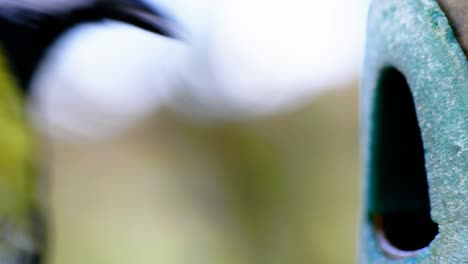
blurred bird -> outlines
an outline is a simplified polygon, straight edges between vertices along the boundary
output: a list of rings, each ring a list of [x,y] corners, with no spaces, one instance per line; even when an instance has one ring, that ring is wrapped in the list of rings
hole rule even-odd
[[[363,48],[367,5],[368,0],[337,0],[323,1],[281,0],[277,1],[259,0],[147,0],[149,5],[155,5],[176,20],[184,41],[180,42],[146,34],[141,30],[113,22],[97,25],[81,25],[68,32],[57,44],[67,51],[49,57],[47,63],[53,65],[35,81],[36,108],[41,126],[47,135],[71,141],[91,142],[111,137],[147,118],[161,108],[169,108],[194,121],[222,122],[250,118],[256,118],[300,107],[331,88],[344,87],[358,78]],[[115,45],[113,39],[122,37],[129,40]],[[104,77],[97,83],[94,77],[95,73]],[[133,74],[113,74],[123,72],[129,73],[133,68]],[[79,79],[74,76],[78,70],[81,74]],[[126,50],[133,50],[130,57]],[[111,64],[112,68],[100,66]]]
[[[41,215],[37,196],[39,171],[37,150],[31,126],[25,110],[32,80],[36,72],[43,66],[42,60],[58,37],[74,25],[84,22],[97,22],[106,18],[119,20],[165,36],[171,36],[169,20],[153,8],[149,8],[144,2],[134,0],[0,0],[0,264],[42,263],[42,252],[45,247],[44,230],[39,220]]]

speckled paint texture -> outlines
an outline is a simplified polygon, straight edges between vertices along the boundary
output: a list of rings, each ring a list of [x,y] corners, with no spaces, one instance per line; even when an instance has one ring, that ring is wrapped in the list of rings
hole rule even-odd
[[[429,246],[413,257],[401,259],[393,259],[382,253],[377,244],[372,224],[367,219],[368,209],[364,208],[361,234],[360,263],[407,263],[462,264],[468,263],[468,85],[468,64],[467,59],[455,37],[446,17],[435,0],[374,0],[369,10],[367,50],[362,88],[363,138],[365,183],[369,173],[369,140],[372,123],[371,119],[376,86],[381,70],[390,65],[399,70],[406,78],[413,96],[424,147],[432,218],[439,226],[439,233]],[[367,192],[369,186],[365,185],[363,189]]]

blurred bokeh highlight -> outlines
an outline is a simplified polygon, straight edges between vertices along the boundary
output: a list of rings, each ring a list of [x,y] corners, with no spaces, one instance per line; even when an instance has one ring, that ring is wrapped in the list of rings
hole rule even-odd
[[[173,16],[184,29],[183,42],[166,39],[117,22],[81,25],[69,32],[57,43],[34,82],[34,103],[30,106],[36,123],[49,142],[48,189],[50,205],[50,235],[49,262],[55,264],[157,263],[172,264],[217,264],[352,263],[356,261],[359,205],[358,81],[363,45],[367,0],[302,1],[298,0],[282,1],[147,0]]]

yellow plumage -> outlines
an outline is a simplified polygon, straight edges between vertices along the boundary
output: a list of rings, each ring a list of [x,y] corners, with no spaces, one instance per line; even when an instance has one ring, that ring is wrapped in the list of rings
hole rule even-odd
[[[25,103],[17,86],[16,81],[8,69],[4,54],[0,48],[0,222],[11,224],[14,223],[15,226],[25,228],[29,223],[33,201],[33,190],[35,181],[30,177],[34,177],[34,173],[32,169],[32,161],[33,147],[31,135],[26,121],[25,110]]]

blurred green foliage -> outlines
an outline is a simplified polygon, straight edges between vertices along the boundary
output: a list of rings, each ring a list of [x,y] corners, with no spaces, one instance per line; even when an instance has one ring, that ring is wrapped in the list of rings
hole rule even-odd
[[[215,124],[194,124],[167,112],[158,114],[143,125],[107,142],[80,144],[57,142],[52,143],[53,162],[51,168],[52,218],[51,238],[53,242],[49,256],[51,263],[58,264],[153,263],[176,264],[270,264],[355,263],[359,202],[359,185],[358,120],[357,83],[352,88],[337,90],[320,97],[302,108],[275,116],[235,123]]]

